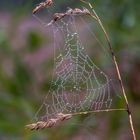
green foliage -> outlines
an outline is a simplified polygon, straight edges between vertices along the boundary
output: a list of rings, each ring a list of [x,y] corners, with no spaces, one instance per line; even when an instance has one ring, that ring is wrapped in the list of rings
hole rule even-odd
[[[41,44],[42,46],[42,41],[43,41],[40,35],[36,32],[33,31],[29,33],[27,39],[28,46],[27,50],[28,48],[30,52],[36,51],[39,47],[40,49]]]

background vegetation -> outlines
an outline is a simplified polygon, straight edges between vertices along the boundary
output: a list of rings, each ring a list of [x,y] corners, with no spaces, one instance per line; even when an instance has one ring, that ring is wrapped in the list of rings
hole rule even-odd
[[[42,99],[48,90],[49,86],[49,77],[47,73],[52,59],[48,50],[47,45],[50,42],[47,34],[38,22],[32,17],[32,10],[35,5],[41,1],[37,0],[1,0],[0,3],[0,72],[0,139],[3,140],[44,140],[48,139],[55,140],[65,139],[82,140],[82,131],[78,131],[81,129],[80,123],[83,119],[82,117],[78,117],[73,120],[78,125],[68,125],[69,123],[58,129],[38,131],[39,132],[30,132],[25,130],[24,126],[31,121],[40,104],[42,103]],[[140,120],[139,122],[140,114],[140,72],[140,41],[139,37],[140,29],[140,1],[138,0],[95,0],[94,3],[95,9],[101,18],[108,32],[119,63],[125,86],[130,103],[133,116],[135,130],[138,138],[140,137]],[[125,140],[123,139],[131,140],[131,136],[128,124],[128,119],[126,113],[118,113],[117,115],[112,113],[110,116],[104,116],[104,118],[100,118],[103,114],[98,117],[100,127],[96,130],[96,134],[100,135],[99,139],[116,140],[114,139]],[[57,3],[57,9],[62,9],[69,5],[69,7],[79,6],[80,2],[73,0],[63,0],[59,1],[55,0]],[[96,135],[94,135],[94,139],[96,139]]]

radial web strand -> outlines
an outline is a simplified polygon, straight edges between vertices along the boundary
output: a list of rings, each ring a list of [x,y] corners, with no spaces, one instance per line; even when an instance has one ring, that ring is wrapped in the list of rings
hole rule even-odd
[[[103,71],[98,67],[92,58],[88,55],[86,50],[85,45],[83,45],[82,41],[79,35],[78,28],[76,22],[77,22],[75,16],[69,16],[69,17],[62,19],[51,25],[53,29],[54,39],[54,63],[53,78],[51,82],[51,86],[49,91],[46,96],[43,103],[38,111],[35,116],[37,120],[41,120],[46,121],[49,119],[53,118],[56,114],[61,113],[74,113],[86,111],[93,111],[98,110],[107,109],[111,108],[113,98],[111,85],[113,80]]]

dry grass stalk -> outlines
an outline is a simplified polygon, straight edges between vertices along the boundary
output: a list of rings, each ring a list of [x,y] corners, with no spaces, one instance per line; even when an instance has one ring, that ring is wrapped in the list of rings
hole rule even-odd
[[[50,128],[54,126],[56,126],[56,124],[58,124],[60,122],[70,119],[72,116],[72,114],[68,114],[58,113],[55,118],[50,119],[46,121],[38,121],[38,122],[27,125],[26,124],[26,128],[30,129],[31,130],[37,130],[46,128]]]
[[[44,0],[46,1],[42,2],[36,6],[33,10],[33,14],[34,14],[44,8],[49,7],[53,5],[53,1],[51,0]]]
[[[71,114],[68,114],[58,113],[55,118],[50,119],[46,121],[38,121],[38,122],[27,125],[26,124],[26,128],[30,129],[31,130],[37,130],[47,128],[51,128],[55,126],[60,122],[71,119],[73,116],[82,115],[84,115],[92,113],[106,112],[119,111],[126,111],[126,109],[121,108],[119,109],[114,109],[98,110],[93,111],[79,112]]]
[[[48,26],[51,25],[57,21],[65,17],[66,16],[79,15],[91,15],[91,14],[89,10],[85,8],[81,9],[77,8],[73,9],[69,8],[66,12],[62,13],[56,13],[53,15],[53,19],[51,21],[48,25]]]
[[[135,132],[132,118],[132,114],[130,110],[129,104],[126,94],[124,86],[122,80],[119,67],[117,61],[116,62],[116,57],[114,53],[113,48],[110,41],[109,37],[100,19],[93,7],[90,2],[83,0],[79,0],[82,2],[88,5],[92,11],[93,15],[94,15],[93,18],[96,19],[97,23],[98,22],[104,33],[107,41],[108,43],[108,44],[112,57],[113,60],[115,65],[116,71],[120,84],[122,91],[126,104],[126,110],[128,114],[129,120],[130,125],[132,134],[133,136],[133,140],[136,140],[136,136]]]

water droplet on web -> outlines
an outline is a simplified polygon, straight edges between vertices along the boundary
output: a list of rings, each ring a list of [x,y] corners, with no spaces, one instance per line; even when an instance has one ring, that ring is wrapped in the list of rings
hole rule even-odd
[[[63,21],[60,26],[60,24],[56,25],[57,31],[55,28],[54,37],[55,35],[54,41],[56,45],[55,48],[56,52],[54,60],[55,62],[55,69],[53,75],[53,81],[54,85],[49,89],[51,89],[47,95],[49,98],[45,99],[45,103],[42,104],[45,105],[45,110],[47,115],[52,116],[58,112],[78,112],[82,110],[87,111],[86,109],[93,110],[93,106],[91,108],[91,104],[95,104],[96,102],[100,103],[104,102],[108,99],[107,98],[111,99],[111,98],[106,87],[108,86],[107,75],[106,75],[100,70],[98,68],[86,53],[85,49],[83,45],[80,39],[79,41],[80,35],[76,32],[77,31],[72,29],[73,26],[75,30],[75,26],[72,20],[67,21]],[[104,87],[103,84],[98,85],[98,81],[99,83],[98,77],[101,78],[99,77],[106,79]],[[110,101],[106,102],[106,109],[108,106],[109,102]],[[62,37],[57,35],[60,34],[58,33],[62,34]],[[99,91],[102,87],[104,90]],[[100,104],[96,104],[95,108],[97,106]],[[57,42],[58,40],[58,44],[56,44]],[[98,71],[96,74],[96,70]],[[90,72],[92,71],[93,73]],[[85,85],[82,84],[84,83]],[[102,98],[105,97],[104,99]]]

